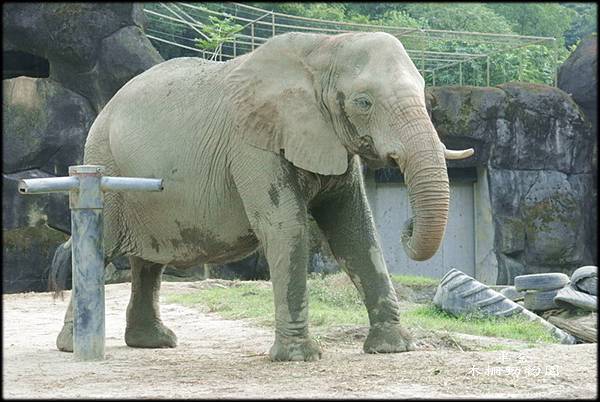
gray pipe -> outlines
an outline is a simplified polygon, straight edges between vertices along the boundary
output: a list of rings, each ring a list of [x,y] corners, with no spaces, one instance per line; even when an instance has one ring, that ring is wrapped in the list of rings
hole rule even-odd
[[[91,361],[104,359],[105,343],[105,304],[103,226],[103,191],[163,191],[162,179],[153,179],[122,177],[103,177],[104,167],[96,165],[69,166],[69,177],[56,177],[33,179],[24,179],[19,182],[18,191],[22,194],[36,194],[68,191],[71,213],[73,292],[73,351],[76,360]]]

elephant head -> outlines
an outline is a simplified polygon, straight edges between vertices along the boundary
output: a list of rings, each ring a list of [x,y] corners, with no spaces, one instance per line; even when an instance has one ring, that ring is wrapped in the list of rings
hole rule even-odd
[[[426,110],[424,94],[424,81],[398,39],[386,33],[351,33],[332,36],[294,33],[274,37],[256,50],[235,60],[227,78],[235,109],[236,122],[242,138],[254,146],[282,154],[295,166],[321,175],[340,175],[347,170],[349,157],[358,153],[368,164],[377,163],[387,165],[395,163],[404,173],[414,216],[406,224],[402,234],[402,241],[409,258],[416,260],[425,260],[433,256],[442,241],[447,221],[449,202],[449,184],[445,159],[460,159],[472,155],[473,150],[447,151],[439,138]]]

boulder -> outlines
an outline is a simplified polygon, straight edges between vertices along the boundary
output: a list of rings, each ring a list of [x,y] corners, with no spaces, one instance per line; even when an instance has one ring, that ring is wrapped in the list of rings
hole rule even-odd
[[[582,40],[578,47],[560,67],[558,75],[558,87],[570,95],[583,111],[592,128],[593,145],[589,146],[592,150],[591,167],[593,178],[593,185],[590,197],[590,214],[597,218],[597,107],[597,34],[593,33]],[[592,243],[597,244],[597,219],[592,219],[590,234]],[[592,252],[594,261],[597,261],[597,251],[594,247]]]
[[[3,113],[4,117],[3,134],[3,173],[12,173],[32,169],[40,169],[57,176],[68,175],[68,166],[82,163],[83,150],[88,131],[95,118],[95,114],[88,101],[81,96],[65,88],[53,80],[42,78],[19,77],[13,79],[3,80]]]
[[[496,252],[504,256],[498,259],[500,270],[507,270],[512,278],[517,275],[547,272],[562,272],[570,274],[574,266],[579,266],[592,259],[591,250],[594,246],[589,240],[589,216],[585,209],[588,189],[591,182],[591,175],[574,175],[570,177],[562,172],[542,170],[533,171],[510,170],[489,168],[489,175],[491,191],[491,205],[496,232],[495,241]],[[515,265],[523,267],[518,269]]]
[[[510,82],[493,88],[469,87],[432,87],[426,89],[426,98],[434,124],[442,141],[451,149],[475,147],[475,157],[459,161],[448,161],[449,168],[474,166],[487,168],[492,214],[495,230],[494,246],[499,267],[497,284],[510,284],[516,275],[555,271],[571,274],[574,266],[592,263],[596,255],[596,194],[594,160],[596,138],[582,110],[566,92],[546,85]]]
[[[67,194],[50,194],[23,196],[17,193],[17,181],[24,178],[62,176],[68,175],[68,166],[82,163],[84,146],[88,131],[98,113],[119,88],[133,77],[163,60],[142,31],[146,22],[141,3],[11,3],[3,7],[3,52],[10,62],[4,66],[10,70],[3,81],[3,220],[5,261],[12,262],[4,267],[5,289],[12,291],[46,290],[47,271],[58,244],[63,242],[64,233],[70,233],[70,217]],[[118,264],[113,263],[115,269],[109,272],[109,278],[121,277]],[[31,237],[38,233],[41,239],[22,241],[24,234]]]
[[[556,88],[540,84],[508,83],[499,86],[507,95],[507,102],[496,122],[494,145],[494,151],[490,157],[490,165],[496,168],[516,170],[554,170],[569,174],[578,173],[592,173],[592,146],[594,139],[584,116],[575,102],[564,92]]]
[[[504,169],[557,170],[566,173],[591,173],[594,137],[576,103],[563,91],[546,85],[521,83],[507,83],[494,88],[482,87],[462,87],[456,86],[427,88],[431,106],[431,116],[440,138],[449,149],[475,148],[475,156],[461,161],[448,161],[448,167],[487,166],[488,162],[494,167]]]
[[[185,269],[174,269],[173,267],[167,266],[163,272],[162,279],[164,281],[170,282],[187,281],[197,281],[206,279],[206,273],[204,265],[197,265],[199,266],[192,267]]]
[[[66,241],[68,237],[65,233],[51,228],[44,224],[40,224],[36,226],[29,226],[3,230],[3,292],[10,293],[33,291],[39,291],[43,292],[48,290],[48,272],[56,247]]]
[[[53,177],[53,176],[38,169],[33,169],[22,172],[10,174],[3,174],[2,198],[3,210],[3,229],[8,230],[30,226],[36,226],[42,224],[46,224],[51,227],[66,233],[70,233],[70,213],[68,203],[68,193],[51,193],[35,195],[23,195],[18,192],[18,182],[23,179]]]
[[[572,96],[577,104],[587,107],[595,106],[597,103],[597,33],[592,33],[581,41],[577,48],[564,63],[560,66],[558,74],[558,87]]]
[[[456,160],[448,161],[448,167],[458,167],[485,166],[488,161],[496,129],[496,122],[506,104],[507,93],[498,88],[463,86],[454,86],[450,87],[428,87],[426,91],[430,100],[432,120],[440,138],[449,149],[463,149],[472,147],[476,150],[473,157],[463,160]]]
[[[125,83],[134,77],[163,60],[151,43],[145,36],[141,28],[137,26],[131,25],[122,28],[102,40],[99,56],[99,65],[102,72],[102,82],[106,83],[109,99]]]
[[[3,8],[3,19],[4,47],[41,57],[48,60],[50,67],[50,77],[88,99],[97,113],[120,87],[135,75],[164,60],[141,31],[146,22],[141,3],[12,3]]]

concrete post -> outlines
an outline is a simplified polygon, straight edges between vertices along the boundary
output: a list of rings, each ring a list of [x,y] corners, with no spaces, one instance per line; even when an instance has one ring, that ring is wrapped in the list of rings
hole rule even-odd
[[[91,361],[104,359],[105,341],[105,309],[104,276],[103,219],[103,191],[162,191],[162,180],[124,177],[103,177],[104,167],[96,165],[69,166],[69,177],[26,179],[20,181],[18,189],[21,194],[34,194],[69,191],[69,203],[71,211],[71,228],[73,287],[73,311],[74,315],[73,352],[76,360]]]
[[[103,204],[103,196],[100,186],[103,172],[103,168],[99,166],[87,165],[89,166],[69,166],[69,175],[79,178],[79,188],[70,191],[69,196],[71,215],[72,251],[74,331],[73,336],[73,351],[76,359],[85,361],[100,360],[104,358],[105,341],[105,314],[103,224],[102,214]]]

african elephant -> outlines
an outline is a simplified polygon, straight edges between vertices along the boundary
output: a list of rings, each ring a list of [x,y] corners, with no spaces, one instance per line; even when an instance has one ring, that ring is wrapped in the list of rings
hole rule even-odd
[[[449,201],[449,186],[445,158],[467,158],[473,151],[447,151],[426,112],[423,80],[398,39],[386,33],[353,33],[333,35],[291,33],[273,37],[253,52],[225,62],[211,62],[198,58],[176,58],[155,66],[127,82],[101,111],[91,128],[85,146],[84,164],[105,165],[107,175],[163,178],[163,193],[107,193],[105,197],[105,248],[108,255],[129,255],[132,269],[132,294],[127,310],[126,344],[135,347],[175,347],[176,335],[161,322],[158,303],[161,274],[164,264],[182,268],[204,263],[223,263],[243,258],[263,245],[273,285],[276,321],[275,340],[269,354],[273,361],[320,359],[321,350],[308,335],[307,269],[308,260],[307,219],[312,214],[338,260],[344,261],[347,273],[360,293],[368,311],[370,330],[363,349],[366,353],[401,352],[415,348],[410,335],[400,324],[398,305],[378,241],[363,182],[360,157],[371,166],[398,166],[404,172],[414,216],[403,229],[402,240],[407,254],[414,260],[430,259],[439,247],[446,227]],[[61,350],[72,350],[72,314],[69,310],[57,344]]]

